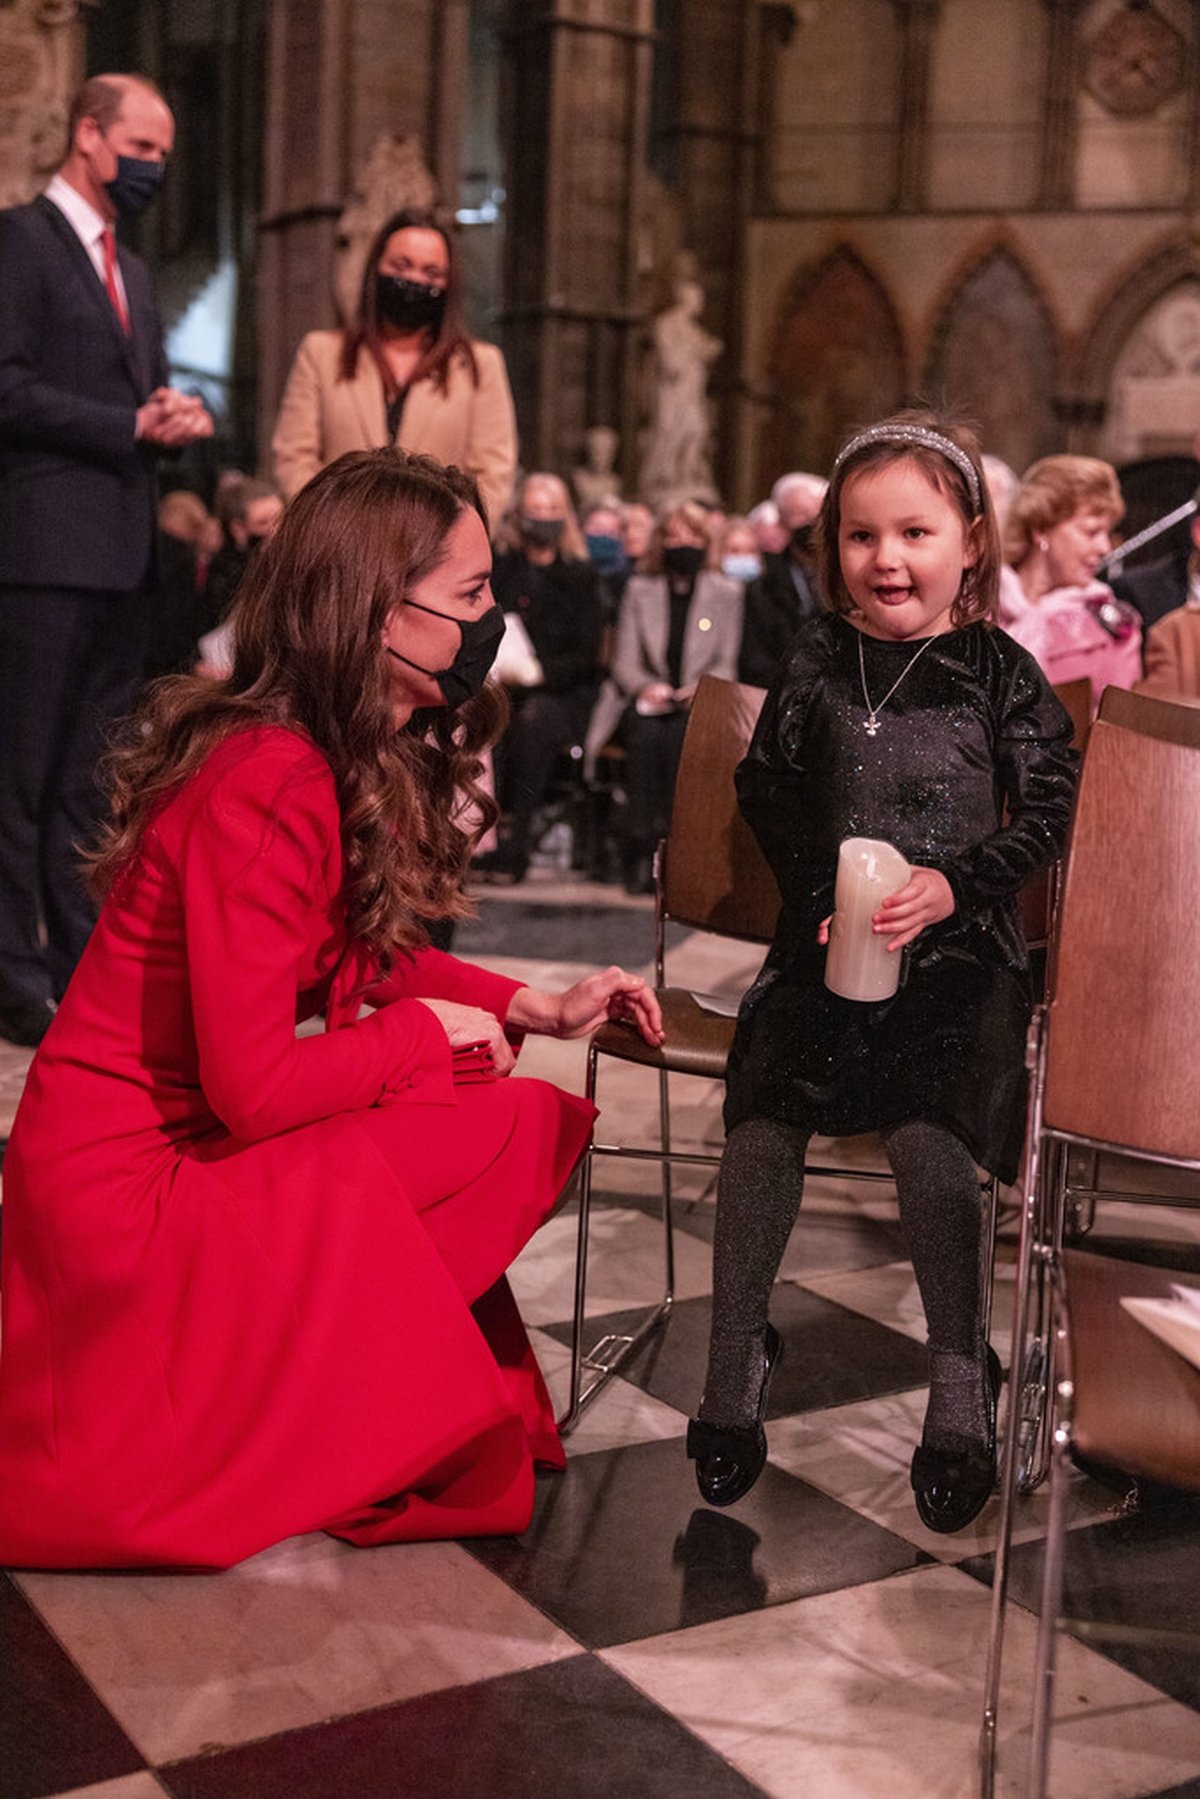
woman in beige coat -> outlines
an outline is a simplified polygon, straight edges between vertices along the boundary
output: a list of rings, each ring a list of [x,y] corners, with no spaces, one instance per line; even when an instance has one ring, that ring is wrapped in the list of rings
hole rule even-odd
[[[314,330],[302,339],[285,389],[272,441],[274,476],[289,499],[319,470],[344,452],[393,444],[466,469],[478,483],[493,530],[510,501],[516,461],[514,406],[502,355],[497,347],[469,338],[462,322],[459,273],[454,243],[432,212],[411,210],[395,214],[381,229],[369,250],[357,317],[344,331]]]

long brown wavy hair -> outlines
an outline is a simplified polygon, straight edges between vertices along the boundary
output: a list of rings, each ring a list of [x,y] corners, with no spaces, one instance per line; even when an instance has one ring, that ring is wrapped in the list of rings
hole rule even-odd
[[[380,635],[390,614],[445,557],[447,536],[466,506],[486,517],[473,479],[428,457],[381,449],[345,455],[322,470],[291,502],[276,532],[252,557],[231,614],[236,646],[233,673],[222,682],[188,674],[156,682],[105,762],[113,813],[90,864],[93,888],[105,894],[136,851],[148,821],[165,796],[196,772],[217,744],[236,731],[271,723],[309,737],[331,766],[340,810],[348,929],[385,957],[427,941],[423,920],[469,914],[461,882],[473,847],[497,815],[495,803],[478,785],[481,751],[498,736],[508,714],[504,694],[492,683],[457,710],[425,708],[397,730],[392,714],[393,694]]]
[[[392,215],[379,230],[368,249],[356,317],[344,331],[339,359],[339,380],[354,380],[360,352],[364,347],[378,366],[387,393],[395,391],[395,382],[383,352],[383,332],[377,305],[376,275],[388,241],[397,232],[411,228],[434,231],[443,239],[447,254],[447,280],[442,318],[437,334],[429,335],[411,378],[410,385],[428,377],[443,394],[446,390],[451,366],[457,357],[465,363],[476,387],[479,381],[478,365],[462,312],[462,280],[455,234],[433,210],[411,208]]]

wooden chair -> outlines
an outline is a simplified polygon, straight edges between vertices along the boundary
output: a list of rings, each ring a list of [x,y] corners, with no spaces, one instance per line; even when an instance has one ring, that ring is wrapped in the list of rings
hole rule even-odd
[[[1200,1652],[1200,1631],[1178,1632],[1093,1618],[1061,1618],[1066,1536],[1066,1492],[1071,1454],[1168,1487],[1200,1493],[1200,1371],[1139,1323],[1121,1304],[1123,1298],[1170,1299],[1173,1276],[1160,1268],[1067,1249],[1055,1269],[1054,1288],[1057,1381],[1053,1419],[1049,1514],[1035,1661],[1027,1796],[1042,1799],[1047,1787],[1058,1632],[1065,1628],[1091,1641],[1123,1642]]]
[[[1055,1344],[1049,1330],[1050,1296],[1061,1257],[1065,1215],[1067,1150],[1080,1147],[1200,1174],[1200,941],[1194,928],[1200,880],[1200,715],[1173,705],[1153,713],[1153,731],[1129,728],[1131,699],[1141,708],[1166,704],[1125,694],[1107,701],[1088,739],[1056,923],[1050,1001],[1037,1011],[1030,1035],[1031,1088],[1009,1389],[981,1749],[982,1791],[992,1793],[1002,1631],[1015,1491],[1036,1485],[1044,1475]]]
[[[586,1095],[594,1102],[601,1057],[654,1069],[658,1076],[660,1140],[653,1148],[593,1143],[581,1168],[569,1401],[558,1427],[566,1435],[583,1409],[669,1315],[675,1297],[671,1172],[673,1163],[717,1167],[719,1155],[672,1148],[668,1076],[673,1073],[723,1080],[736,1022],[728,1007],[716,1009],[712,997],[665,985],[665,937],[668,922],[766,946],[773,936],[780,902],[775,879],[737,805],[733,773],[748,748],[764,697],[763,690],[706,676],[701,679],[691,708],[675,789],[670,826],[655,861],[654,979],[666,1033],[663,1045],[652,1048],[624,1023],[610,1023],[595,1034],[587,1052]],[[665,1273],[664,1293],[630,1334],[605,1336],[587,1352],[583,1350],[591,1198],[595,1160],[604,1156],[660,1163],[662,1171],[662,1219]],[[812,1163],[809,1172],[887,1181],[890,1173],[835,1168]]]

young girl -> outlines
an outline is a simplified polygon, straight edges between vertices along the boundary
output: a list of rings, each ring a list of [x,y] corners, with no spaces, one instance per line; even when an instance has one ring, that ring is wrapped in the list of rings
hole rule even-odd
[[[999,557],[996,528],[973,437],[926,414],[909,411],[853,436],[837,457],[821,517],[823,587],[833,612],[802,622],[789,662],[770,692],[738,780],[739,801],[773,867],[784,899],[776,939],[741,1011],[729,1069],[715,1242],[712,1338],[704,1396],[686,1442],[704,1499],[727,1506],[746,1494],[764,1465],[766,1386],[782,1345],[767,1317],[771,1288],[799,1207],[808,1136],[882,1132],[927,1321],[932,1393],[911,1476],[919,1515],[935,1531],[959,1530],[980,1511],[994,1485],[997,1363],[980,1332],[981,1193],[976,1164],[1013,1180],[1022,1137],[1023,1047],[1030,1005],[1027,959],[1013,904],[1020,886],[1062,850],[1072,801],[1075,763],[1067,717],[1032,658],[989,622],[996,603]],[[912,865],[911,879],[876,911],[872,926],[907,963],[896,998],[876,1004],[843,1000],[823,985],[839,842],[856,834],[892,841]]]

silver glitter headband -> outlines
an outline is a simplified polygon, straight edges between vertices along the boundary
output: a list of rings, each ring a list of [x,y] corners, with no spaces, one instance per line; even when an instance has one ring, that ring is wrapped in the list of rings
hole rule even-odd
[[[982,512],[982,500],[978,473],[966,452],[951,440],[933,429],[917,424],[900,423],[895,425],[883,424],[870,427],[853,437],[840,451],[833,465],[834,476],[845,461],[859,450],[873,443],[891,443],[908,444],[936,451],[954,464],[964,476],[975,513]]]

